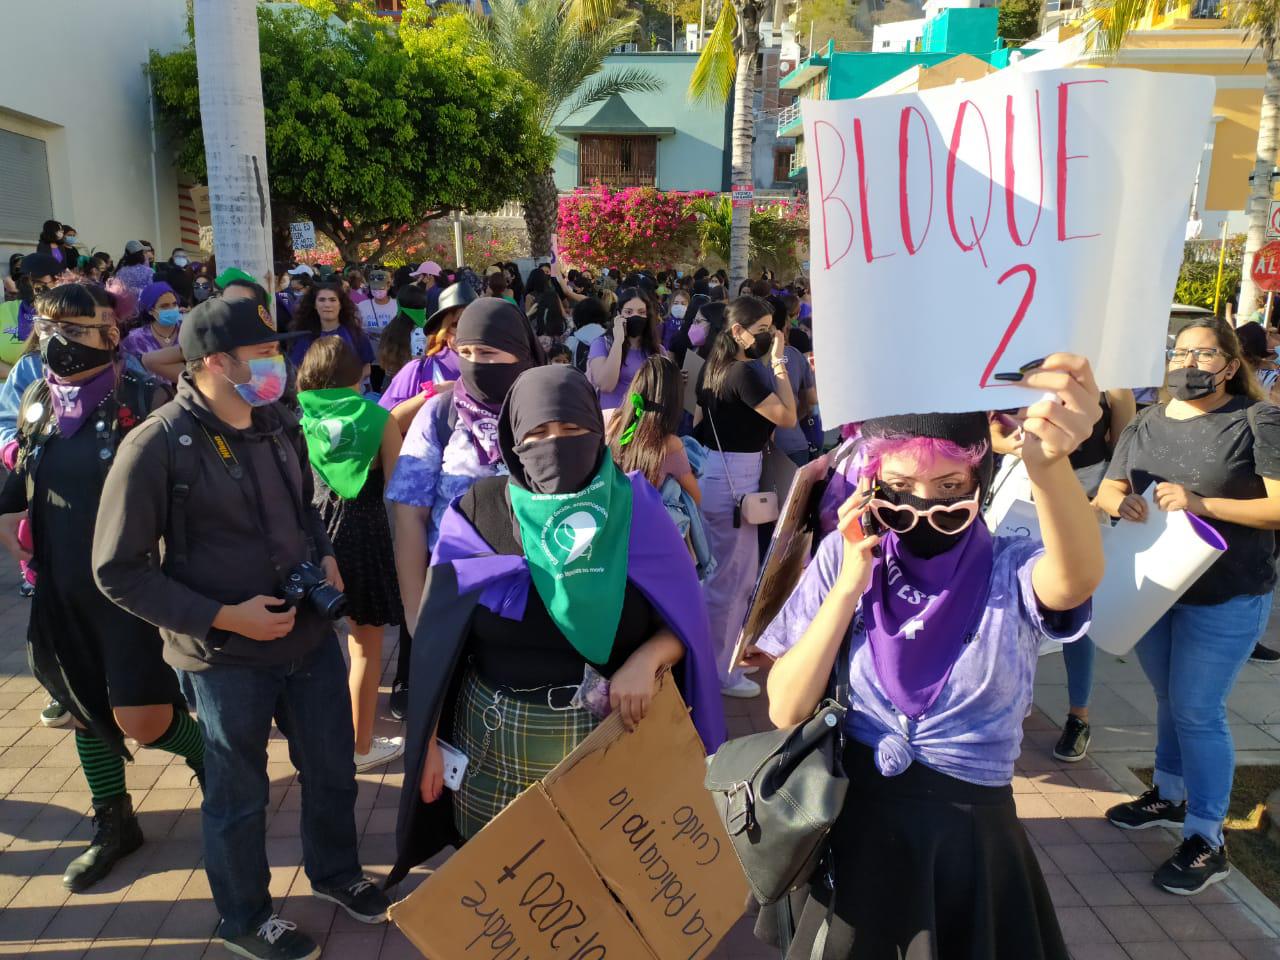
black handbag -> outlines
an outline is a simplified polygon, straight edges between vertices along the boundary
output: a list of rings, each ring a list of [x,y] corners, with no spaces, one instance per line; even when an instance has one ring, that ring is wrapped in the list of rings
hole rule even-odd
[[[809,720],[787,729],[759,733],[726,742],[709,761],[704,784],[712,796],[754,896],[762,904],[772,904],[809,881],[827,849],[829,834],[843,808],[849,781],[843,767],[844,721],[849,700],[849,640],[847,634],[837,656],[834,688]]]

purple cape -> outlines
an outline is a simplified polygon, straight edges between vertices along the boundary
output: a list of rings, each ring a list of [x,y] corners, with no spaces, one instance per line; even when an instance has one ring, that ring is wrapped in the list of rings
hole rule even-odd
[[[633,504],[628,549],[628,579],[638,587],[685,646],[683,695],[708,754],[714,753],[727,737],[715,659],[710,642],[707,612],[689,552],[670,520],[659,494],[640,473],[632,473]],[[496,614],[519,621],[523,616],[532,579],[524,556],[496,555],[467,519],[452,505],[440,522],[440,536],[432,560],[432,566],[447,562],[453,566],[460,594],[479,591],[478,602]]]
[[[471,619],[477,604],[514,619],[523,614],[532,580],[524,556],[496,553],[455,501],[442,519],[439,538],[428,574],[413,645],[403,784],[396,834],[398,856],[384,886],[392,887],[416,865],[429,859],[446,846],[458,844],[448,792],[436,803],[422,803],[418,787],[431,733],[438,727],[443,737],[451,730],[459,676]],[[690,555],[656,492],[641,475],[632,474],[633,508],[628,547],[629,579],[642,591],[685,646],[685,656],[677,671],[693,721],[708,752],[716,750],[727,737],[715,661],[710,644],[708,618]],[[506,490],[501,478],[481,479],[467,496],[493,498]]]

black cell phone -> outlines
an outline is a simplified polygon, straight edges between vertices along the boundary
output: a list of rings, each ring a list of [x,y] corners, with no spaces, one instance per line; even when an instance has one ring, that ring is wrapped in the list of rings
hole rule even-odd
[[[738,529],[741,525],[742,514],[741,507],[741,500],[737,499],[734,503],[733,514],[733,528]]]

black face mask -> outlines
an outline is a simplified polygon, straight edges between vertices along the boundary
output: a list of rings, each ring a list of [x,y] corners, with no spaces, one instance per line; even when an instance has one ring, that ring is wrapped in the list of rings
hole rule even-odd
[[[926,559],[940,555],[958,544],[968,530],[968,526],[956,533],[944,533],[938,530],[926,519],[920,517],[912,529],[904,533],[896,533],[900,544],[911,554]],[[881,487],[877,493],[880,498],[894,504],[910,506],[922,511],[938,505],[958,504],[972,499],[972,494],[956,497],[932,499],[926,499],[902,492],[897,492]],[[972,522],[982,522],[980,517]]]
[[[65,378],[79,374],[111,362],[114,357],[114,351],[90,346],[55,335],[43,340],[41,344],[41,358],[46,367],[56,376]]]
[[[1192,401],[1211,396],[1222,384],[1216,380],[1216,374],[1194,367],[1183,367],[1168,373],[1166,384],[1170,395],[1176,399],[1184,401]]]
[[[625,318],[625,333],[628,338],[633,338],[641,336],[646,330],[648,323],[648,319],[647,315],[633,315]]]
[[[754,360],[762,358],[768,354],[773,344],[773,335],[772,331],[765,331],[754,335],[753,342],[750,347],[745,348],[745,353],[747,357]]]
[[[584,489],[599,467],[602,446],[600,436],[588,433],[576,436],[557,437],[518,444],[513,448],[524,470],[529,488],[536,493],[551,494],[573,493]]]
[[[478,363],[464,359],[459,359],[460,377],[466,389],[476,400],[492,405],[501,404],[513,384],[520,374],[524,372],[528,365],[520,362],[510,363]]]

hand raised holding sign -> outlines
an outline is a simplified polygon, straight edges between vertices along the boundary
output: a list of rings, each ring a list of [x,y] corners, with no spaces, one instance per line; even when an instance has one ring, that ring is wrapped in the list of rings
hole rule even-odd
[[[1087,358],[1074,354],[1058,353],[1027,365],[1015,373],[995,375],[997,379],[1032,389],[1046,391],[1046,396],[1023,411],[1021,416],[1023,435],[1020,454],[1030,473],[1053,464],[1067,456],[1089,437],[1102,414],[1099,398],[1100,392]]]

